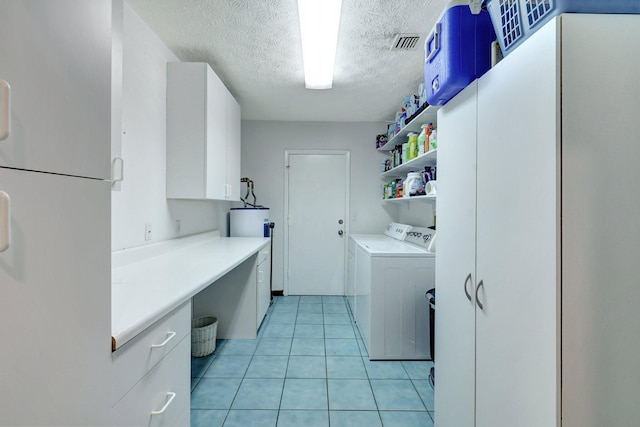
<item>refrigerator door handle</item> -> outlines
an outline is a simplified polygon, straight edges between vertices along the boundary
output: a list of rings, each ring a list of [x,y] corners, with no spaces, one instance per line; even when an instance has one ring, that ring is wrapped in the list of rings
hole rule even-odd
[[[9,136],[11,129],[11,90],[10,86],[8,82],[4,80],[0,80],[0,141],[4,140]]]
[[[9,247],[11,243],[10,216],[10,197],[6,192],[0,191],[0,252],[6,251]]]

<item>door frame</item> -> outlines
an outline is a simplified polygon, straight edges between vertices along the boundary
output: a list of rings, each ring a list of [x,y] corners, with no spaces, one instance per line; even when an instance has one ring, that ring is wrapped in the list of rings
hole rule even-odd
[[[343,294],[344,296],[346,283],[348,254],[348,240],[350,225],[350,150],[346,149],[327,150],[309,149],[285,149],[284,178],[284,218],[285,222],[284,231],[284,254],[283,295],[289,295],[289,211],[289,159],[291,155],[340,155],[345,157],[345,175],[346,179],[345,186],[345,221],[343,245],[344,253],[343,284]]]

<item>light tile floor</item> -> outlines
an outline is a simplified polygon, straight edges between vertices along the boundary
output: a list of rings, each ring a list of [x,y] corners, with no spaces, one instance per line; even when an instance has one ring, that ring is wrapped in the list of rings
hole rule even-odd
[[[433,392],[428,382],[428,373],[433,362],[369,361],[366,350],[345,298],[338,296],[275,297],[255,340],[219,340],[214,354],[204,358],[192,358],[192,371],[191,426],[196,427],[302,427],[433,427]]]

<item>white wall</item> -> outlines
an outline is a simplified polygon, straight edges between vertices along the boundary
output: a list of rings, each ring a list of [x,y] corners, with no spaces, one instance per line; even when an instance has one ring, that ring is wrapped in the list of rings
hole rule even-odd
[[[411,202],[410,210],[397,204],[381,204],[382,192],[382,183],[380,175],[386,155],[375,150],[375,137],[386,130],[386,123],[374,122],[286,122],[264,121],[242,121],[242,176],[253,179],[257,203],[271,208],[271,220],[277,224],[274,232],[273,277],[274,290],[282,290],[283,286],[284,186],[284,161],[286,149],[350,149],[351,170],[350,183],[350,233],[381,233],[389,222],[407,219],[414,225],[431,225],[431,206],[426,203]],[[241,192],[243,197],[247,187],[242,187]]]
[[[124,180],[121,185],[121,191],[112,191],[112,251],[170,239],[175,237],[219,228],[226,229],[226,212],[230,204],[226,202],[166,200],[166,63],[179,60],[157,37],[126,3],[124,13],[124,33],[122,140],[121,152],[124,159]],[[144,230],[147,223],[152,225],[153,241],[144,241]],[[176,229],[176,219],[182,221],[180,234]]]

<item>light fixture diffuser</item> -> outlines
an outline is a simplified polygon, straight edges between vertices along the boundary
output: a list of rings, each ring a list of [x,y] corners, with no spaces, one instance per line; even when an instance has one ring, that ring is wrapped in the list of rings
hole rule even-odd
[[[342,0],[298,0],[298,5],[305,76],[305,88],[310,89],[331,89],[333,80],[333,75],[341,11]]]

